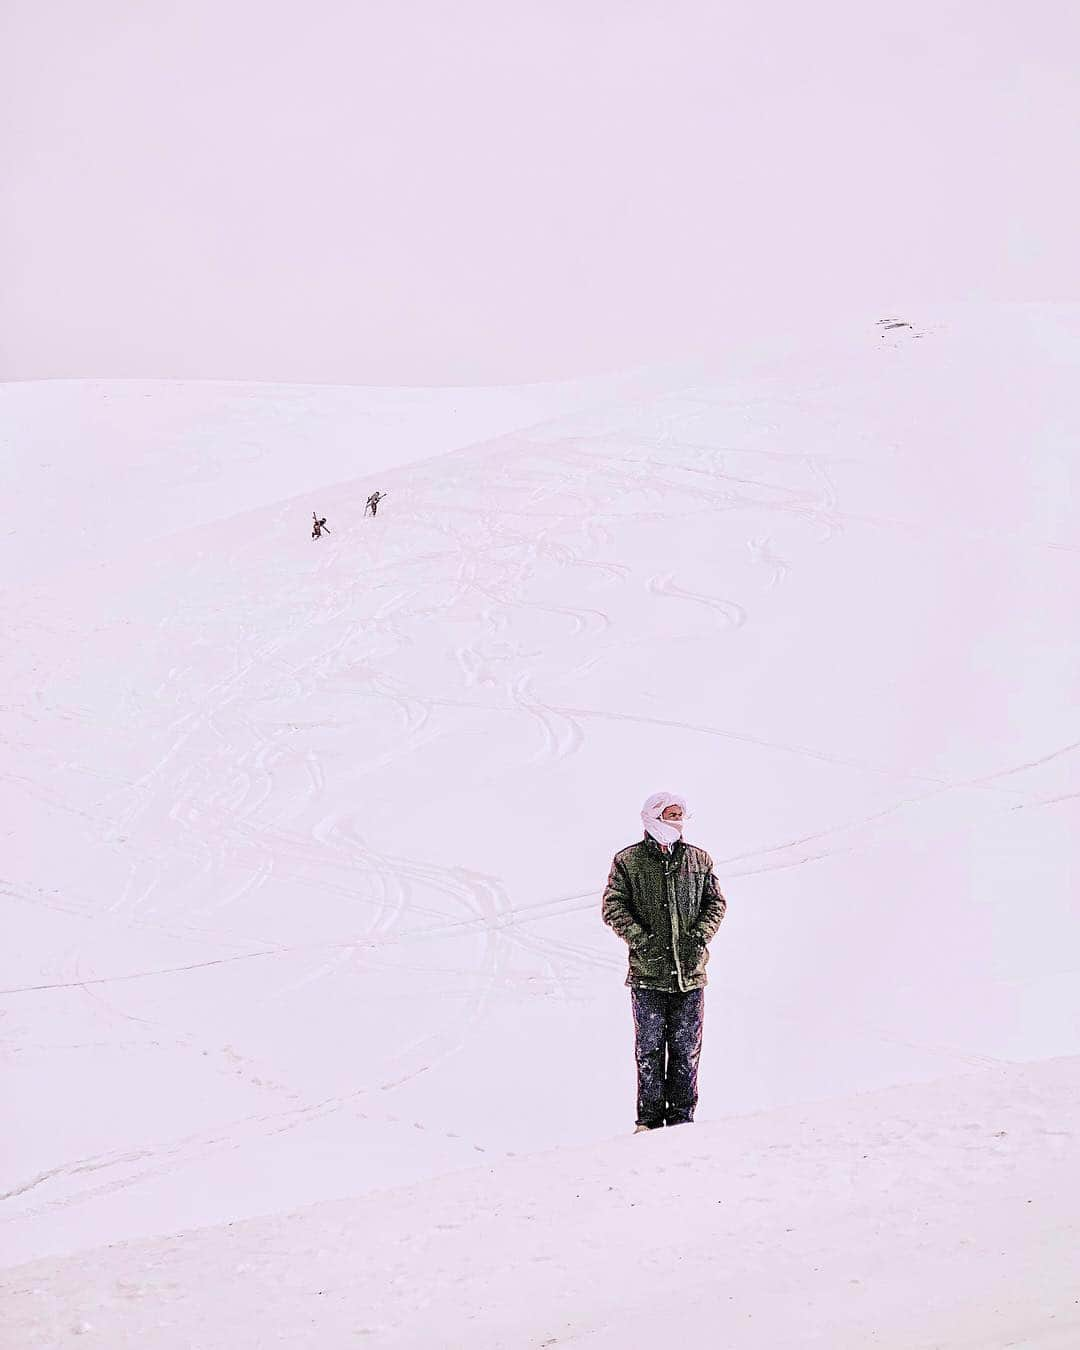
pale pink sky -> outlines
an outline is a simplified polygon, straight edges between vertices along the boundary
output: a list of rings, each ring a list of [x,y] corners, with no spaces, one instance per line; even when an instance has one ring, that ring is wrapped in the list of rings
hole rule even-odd
[[[3,0],[0,67],[4,207],[0,213],[0,378],[143,376],[390,383],[484,382],[565,376],[674,354],[727,339],[747,316],[841,304],[872,310],[940,298],[1079,299],[1077,153],[1080,23],[1072,0],[909,0],[901,5],[859,0],[701,0],[383,0]]]

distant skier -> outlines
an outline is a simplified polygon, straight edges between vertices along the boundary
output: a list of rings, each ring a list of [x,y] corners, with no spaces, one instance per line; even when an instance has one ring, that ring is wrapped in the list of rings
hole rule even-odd
[[[602,919],[629,945],[629,971],[625,982],[631,990],[637,1072],[637,1132],[692,1122],[698,1098],[697,1078],[702,1042],[708,945],[724,917],[727,905],[714,873],[712,860],[705,851],[682,841],[686,802],[677,794],[657,793],[647,799],[640,813],[645,832],[643,840],[616,853],[602,900]]]
[[[374,517],[376,516],[379,503],[387,494],[377,491],[368,496],[365,508],[365,515],[369,513]]]
[[[320,538],[323,532],[330,533],[326,521],[325,517],[319,518],[315,512],[313,512],[313,518],[312,539]]]

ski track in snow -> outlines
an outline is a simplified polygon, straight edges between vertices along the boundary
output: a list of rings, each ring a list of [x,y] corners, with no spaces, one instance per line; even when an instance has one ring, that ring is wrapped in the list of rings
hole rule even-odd
[[[677,585],[671,573],[649,577],[647,588],[650,593],[657,596],[686,600],[703,605],[717,612],[729,627],[736,628],[741,627],[746,621],[746,612],[742,606],[733,602],[689,591]]]

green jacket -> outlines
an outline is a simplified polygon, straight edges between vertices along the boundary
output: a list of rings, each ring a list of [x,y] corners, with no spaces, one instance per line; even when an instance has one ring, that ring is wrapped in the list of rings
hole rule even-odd
[[[643,840],[616,853],[602,900],[602,919],[629,944],[628,986],[680,992],[703,988],[707,983],[708,944],[719,927],[727,907],[713,870],[712,858],[700,848],[677,841],[668,856],[648,834]]]

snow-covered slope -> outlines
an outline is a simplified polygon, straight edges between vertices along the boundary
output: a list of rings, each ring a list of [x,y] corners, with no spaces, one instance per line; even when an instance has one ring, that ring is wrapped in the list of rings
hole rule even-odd
[[[0,539],[0,559],[8,576],[22,580],[124,557],[133,544],[228,517],[307,491],[324,512],[334,513],[334,484],[442,452],[497,434],[615,399],[640,396],[654,386],[658,376],[638,372],[579,381],[500,388],[387,389],[326,385],[274,385],[233,382],[50,380],[0,385],[0,486],[12,509]]]
[[[1080,776],[1074,621],[1080,594],[1075,448],[1080,327],[1075,310],[1002,308],[786,335],[785,354],[565,391],[544,409],[470,405],[493,423],[471,444],[437,422],[435,395],[402,396],[417,435],[349,470],[354,423],[296,452],[296,495],[282,489],[300,433],[278,441],[257,415],[294,398],[267,391],[242,437],[221,421],[199,491],[184,503],[172,454],[133,455],[142,386],[115,386],[108,421],[87,424],[74,472],[64,443],[49,508],[57,521],[99,515],[114,526],[95,566],[78,537],[19,572],[20,542],[9,535],[0,817],[4,833],[2,999],[9,1100],[3,1151],[3,1258],[10,1263],[416,1183],[564,1144],[588,1149],[631,1125],[633,1073],[623,954],[596,909],[612,851],[633,838],[640,799],[660,786],[685,791],[696,814],[687,835],[713,852],[731,907],[713,951],[699,1122],[1080,1051],[1074,839]],[[7,444],[41,446],[46,385],[4,390]],[[167,445],[204,443],[205,388],[173,387]],[[248,481],[251,445],[279,444],[266,480]],[[37,527],[32,476],[12,531]],[[373,485],[391,494],[376,521],[361,514]],[[330,537],[310,540],[314,508],[330,516]]]
[[[834,1350],[1073,1350],[1080,1341],[1080,1310],[1075,1289],[1077,1145],[1080,1131],[1080,1058],[985,1071],[961,1078],[548,1153],[284,1215],[117,1246],[9,1272],[0,1283],[12,1346],[100,1346],[115,1350],[256,1350],[275,1344],[303,1347],[445,1347],[493,1350],[562,1346],[601,1350],[679,1343],[757,1350],[816,1346]]]

